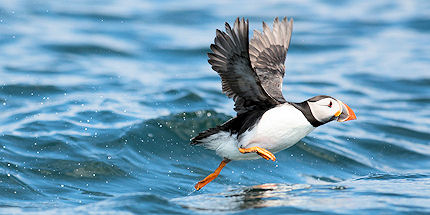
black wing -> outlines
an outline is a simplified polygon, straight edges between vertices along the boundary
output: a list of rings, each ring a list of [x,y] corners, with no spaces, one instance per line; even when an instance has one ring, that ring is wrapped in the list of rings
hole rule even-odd
[[[233,31],[228,23],[225,23],[226,32],[223,32],[217,29],[214,43],[210,47],[213,53],[208,53],[209,58],[208,62],[212,65],[212,69],[216,71],[221,76],[222,82],[222,90],[227,96],[235,101],[235,110],[240,114],[255,109],[271,107],[280,103],[271,97],[262,86],[256,72],[252,68],[249,55],[248,20],[245,23],[244,19],[240,20],[237,18],[234,24]]]
[[[292,32],[293,22],[292,17],[289,21],[286,17],[280,21],[276,17],[273,24],[273,30],[263,22],[263,33],[254,30],[254,36],[250,42],[250,51],[249,49],[250,58],[253,68],[256,72],[263,87],[268,94],[279,102],[284,104],[286,101],[282,94],[282,84],[285,71],[285,67],[284,63],[290,42]]]

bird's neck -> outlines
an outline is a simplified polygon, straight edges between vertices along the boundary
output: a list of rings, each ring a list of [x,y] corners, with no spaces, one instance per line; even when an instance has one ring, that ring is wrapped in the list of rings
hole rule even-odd
[[[323,122],[318,121],[312,113],[309,105],[308,101],[304,101],[300,103],[289,103],[292,105],[302,112],[302,113],[312,126],[317,127],[324,124]]]

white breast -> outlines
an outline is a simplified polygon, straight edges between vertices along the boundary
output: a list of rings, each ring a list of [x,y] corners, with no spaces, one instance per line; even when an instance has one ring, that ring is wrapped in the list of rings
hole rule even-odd
[[[245,134],[246,138],[242,138],[239,143],[243,147],[248,148],[254,146],[260,146],[274,153],[275,153],[292,146],[312,131],[314,128],[299,110],[289,104],[283,104],[267,111],[262,117],[255,128]]]

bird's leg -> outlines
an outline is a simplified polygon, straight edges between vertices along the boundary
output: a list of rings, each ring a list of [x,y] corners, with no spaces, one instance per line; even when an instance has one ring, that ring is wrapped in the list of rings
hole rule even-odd
[[[255,147],[245,148],[239,148],[239,151],[244,154],[247,153],[256,153],[262,157],[268,160],[271,159],[269,160],[275,161],[276,159],[276,157],[269,151],[263,148],[256,146]]]
[[[199,190],[213,180],[219,175],[221,171],[225,166],[225,165],[231,161],[231,160],[228,159],[226,157],[219,165],[217,169],[212,173],[202,180],[198,182],[195,186],[195,189],[198,190]]]

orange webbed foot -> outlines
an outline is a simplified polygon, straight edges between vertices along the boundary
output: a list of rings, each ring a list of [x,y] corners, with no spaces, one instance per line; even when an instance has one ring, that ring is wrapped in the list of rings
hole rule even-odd
[[[269,151],[263,148],[256,146],[255,147],[245,148],[239,148],[239,150],[240,152],[245,154],[246,153],[256,153],[267,160],[269,160],[276,161],[276,157]]]

